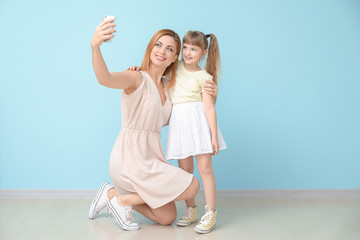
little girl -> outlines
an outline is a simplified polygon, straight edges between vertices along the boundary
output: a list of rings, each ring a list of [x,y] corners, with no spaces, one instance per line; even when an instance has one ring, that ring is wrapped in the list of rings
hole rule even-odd
[[[194,167],[193,156],[196,156],[197,164],[203,184],[206,199],[205,214],[194,228],[198,233],[208,233],[213,229],[216,223],[216,219],[217,211],[215,210],[216,194],[216,188],[215,179],[212,166],[212,155],[216,155],[218,151],[227,148],[220,131],[217,127],[217,121],[214,103],[212,96],[203,91],[202,87],[206,80],[212,80],[217,84],[218,79],[217,75],[220,65],[219,49],[216,37],[212,34],[207,34],[197,31],[190,31],[183,37],[182,61],[179,61],[176,76],[176,81],[169,84],[168,88],[170,92],[171,101],[173,105],[169,125],[166,152],[166,160],[178,159],[179,167],[188,172],[193,173]],[[194,198],[186,201],[187,208],[184,215],[176,224],[180,226],[187,226],[198,221],[198,210]],[[199,63],[200,59],[206,56],[207,54],[206,70],[200,68]],[[139,67],[133,66],[128,70],[140,70]],[[209,45],[207,38],[211,38]]]
[[[216,194],[216,188],[215,179],[212,166],[212,155],[216,155],[218,151],[227,148],[224,140],[217,126],[217,120],[214,102],[212,96],[202,91],[202,87],[205,81],[211,79],[217,84],[218,78],[217,74],[220,66],[219,48],[216,37],[212,34],[207,34],[197,31],[189,31],[183,38],[182,60],[179,63],[174,84],[169,86],[171,99],[173,106],[169,124],[166,152],[166,160],[178,159],[179,167],[190,173],[194,171],[193,156],[196,156],[198,169],[202,180],[206,199],[205,214],[194,229],[199,233],[208,233],[213,229],[216,223],[216,219],[217,211],[215,210]],[[176,225],[183,226],[188,226],[198,220],[197,211],[197,207],[194,199],[186,201],[187,206],[184,217],[180,218]],[[206,56],[207,54],[206,70],[200,68],[199,63],[200,59]],[[211,38],[209,45],[207,38]]]

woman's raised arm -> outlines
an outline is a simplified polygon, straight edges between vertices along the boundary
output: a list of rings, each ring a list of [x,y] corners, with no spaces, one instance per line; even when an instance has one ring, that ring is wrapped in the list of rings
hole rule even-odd
[[[137,72],[128,71],[118,72],[109,72],[100,50],[100,45],[106,40],[113,38],[114,36],[112,33],[116,32],[116,30],[111,28],[116,26],[112,21],[114,19],[105,19],[97,26],[93,37],[91,41],[92,55],[92,61],[95,74],[100,84],[110,88],[123,89],[129,89],[130,91],[136,89],[140,85],[142,78],[141,73]]]

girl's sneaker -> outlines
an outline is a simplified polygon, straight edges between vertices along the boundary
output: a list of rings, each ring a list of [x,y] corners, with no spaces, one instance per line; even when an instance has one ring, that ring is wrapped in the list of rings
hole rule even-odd
[[[205,210],[206,212],[204,216],[201,219],[198,225],[196,226],[195,226],[194,230],[199,233],[207,233],[211,231],[212,231],[216,224],[216,220],[217,212],[216,210],[211,210],[206,206],[205,205]]]
[[[121,207],[117,202],[116,196],[109,201],[107,202],[110,211],[113,215],[122,229],[131,231],[140,229],[138,223],[134,223],[133,220],[131,213],[132,208],[129,206]]]
[[[193,223],[198,221],[198,207],[196,206],[194,207],[187,207],[185,211],[185,216],[181,217],[177,223],[178,226],[187,226]]]
[[[92,202],[89,212],[89,219],[94,219],[101,209],[105,208],[107,206],[108,196],[107,194],[110,189],[113,188],[110,184],[105,182],[100,188],[97,194]]]

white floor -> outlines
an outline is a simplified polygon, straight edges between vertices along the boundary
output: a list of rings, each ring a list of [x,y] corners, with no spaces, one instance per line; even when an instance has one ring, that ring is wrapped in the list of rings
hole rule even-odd
[[[137,231],[123,231],[112,217],[105,217],[105,213],[101,212],[95,220],[89,220],[87,217],[91,199],[28,200],[24,199],[0,199],[0,240],[14,239],[18,240],[27,239],[48,240],[63,239],[70,240],[75,239],[79,240],[86,239],[161,239],[177,240],[186,239],[226,239],[269,240],[360,240],[360,199],[333,200],[287,200],[281,199],[273,200],[255,200],[243,199],[239,200],[219,199],[217,203],[218,216],[216,228],[210,234],[197,234],[193,229],[194,225],[187,227],[178,227],[174,224],[170,226],[160,226],[148,220],[136,212],[133,213],[135,220],[141,225],[141,229]],[[178,217],[183,214],[185,205],[178,202]],[[203,213],[204,201],[197,201],[200,207],[200,217]]]

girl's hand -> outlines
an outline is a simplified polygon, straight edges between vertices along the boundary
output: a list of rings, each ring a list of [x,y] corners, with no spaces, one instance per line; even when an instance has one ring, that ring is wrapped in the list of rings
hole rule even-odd
[[[111,29],[111,27],[115,27],[117,25],[113,23],[114,19],[105,19],[96,27],[95,32],[91,41],[91,46],[92,48],[96,48],[98,47],[106,40],[113,38],[115,36],[111,33],[115,33],[116,31],[115,29]]]
[[[217,138],[216,136],[216,138],[212,138],[212,146],[214,151],[212,155],[215,156],[219,151],[219,144]]]
[[[133,66],[131,67],[130,67],[126,70],[135,71],[140,71],[140,67],[138,66]]]
[[[210,80],[206,80],[205,84],[203,85],[203,89],[206,93],[210,95],[214,98],[216,98],[218,93],[218,88],[214,81]]]

